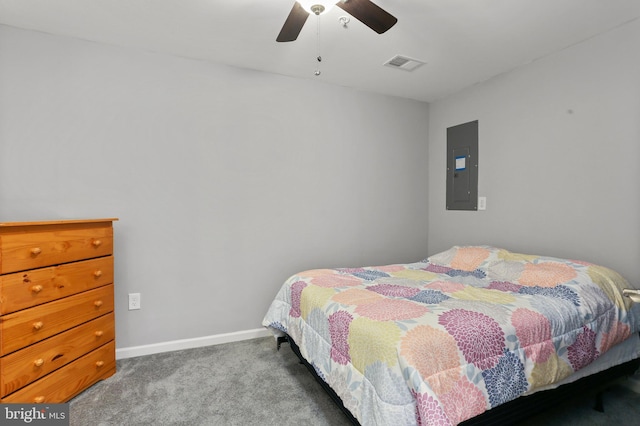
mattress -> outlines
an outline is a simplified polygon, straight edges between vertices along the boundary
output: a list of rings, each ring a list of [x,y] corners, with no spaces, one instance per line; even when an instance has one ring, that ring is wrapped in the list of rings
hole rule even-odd
[[[287,333],[296,342],[302,355],[340,398],[345,406],[362,425],[456,424],[524,395],[544,390],[638,356],[638,309],[621,292],[630,285],[616,272],[604,267],[580,261],[515,253],[489,246],[457,246],[419,262],[371,267],[310,270],[295,275],[285,281],[262,322],[276,333]]]

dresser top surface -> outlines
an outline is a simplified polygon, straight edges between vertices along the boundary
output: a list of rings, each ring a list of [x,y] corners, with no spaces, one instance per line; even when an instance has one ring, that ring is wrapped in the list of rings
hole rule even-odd
[[[41,225],[43,226],[58,225],[71,224],[94,223],[111,222],[119,220],[118,218],[101,218],[97,219],[77,219],[59,220],[37,221],[13,222],[0,222],[0,228],[20,227],[29,226],[37,226]]]

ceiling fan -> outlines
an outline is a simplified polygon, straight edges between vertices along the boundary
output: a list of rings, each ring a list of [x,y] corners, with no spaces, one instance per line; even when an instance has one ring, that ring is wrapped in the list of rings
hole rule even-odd
[[[282,28],[276,40],[278,42],[287,42],[296,40],[310,13],[318,15],[330,9],[334,5],[339,7],[354,17],[379,34],[382,34],[392,27],[397,22],[396,18],[369,0],[326,0],[300,0],[295,3]]]

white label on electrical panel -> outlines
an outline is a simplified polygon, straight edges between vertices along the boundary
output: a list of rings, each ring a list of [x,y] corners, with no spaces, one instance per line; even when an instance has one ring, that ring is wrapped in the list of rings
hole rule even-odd
[[[465,170],[466,166],[466,157],[464,156],[459,156],[455,158],[455,169],[456,171],[460,171]]]

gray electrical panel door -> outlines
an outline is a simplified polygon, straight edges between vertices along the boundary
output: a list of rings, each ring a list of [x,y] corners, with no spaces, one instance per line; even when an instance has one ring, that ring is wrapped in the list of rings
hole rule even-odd
[[[446,206],[447,210],[477,210],[478,190],[478,120],[447,128],[447,153]]]

